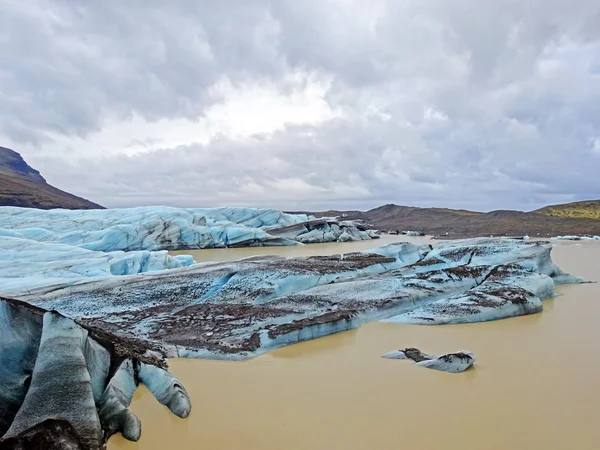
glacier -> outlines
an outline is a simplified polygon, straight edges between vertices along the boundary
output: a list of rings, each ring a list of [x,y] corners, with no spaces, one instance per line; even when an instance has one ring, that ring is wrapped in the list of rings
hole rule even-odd
[[[113,335],[105,331],[87,327],[54,311],[46,311],[16,300],[0,297],[0,385],[0,449],[58,448],[101,450],[109,436],[120,431],[126,439],[137,440],[141,436],[140,420],[127,409],[140,382],[145,384],[159,402],[166,405],[177,417],[186,418],[191,409],[191,402],[183,386],[165,370],[166,362],[161,354],[145,344]]]
[[[201,263],[165,271],[137,273],[131,275],[65,279],[62,284],[56,282],[27,286],[15,284],[10,289],[0,288],[0,294],[8,294],[47,310],[55,310],[88,326],[99,327],[117,335],[150,342],[170,358],[175,356],[220,359],[242,359],[255,356],[271,349],[353,328],[372,320],[430,325],[487,321],[541,312],[543,299],[553,297],[555,284],[577,282],[581,280],[563,272],[552,262],[550,242],[479,238],[434,244],[395,243],[364,252],[300,258],[256,257],[235,261]]]
[[[18,238],[47,243],[65,244],[95,251],[146,251],[189,249],[220,248],[244,246],[295,245],[306,243],[366,240],[378,237],[375,232],[367,229],[357,221],[339,221],[334,218],[317,218],[303,214],[287,214],[279,210],[235,207],[186,209],[162,206],[122,209],[90,210],[42,210],[13,207],[0,207],[0,236]]]
[[[40,242],[21,238],[0,236],[0,290],[7,296],[24,288],[31,289],[42,286],[60,285],[65,283],[65,279],[77,280],[95,277],[100,278],[117,275],[126,275],[170,269],[192,265],[196,261],[189,255],[170,256],[167,251],[135,251],[125,252],[121,251],[99,252],[65,244]]]

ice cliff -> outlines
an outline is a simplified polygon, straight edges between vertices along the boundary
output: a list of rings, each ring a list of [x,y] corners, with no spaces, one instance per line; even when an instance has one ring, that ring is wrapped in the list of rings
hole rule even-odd
[[[341,221],[331,218],[318,219],[302,214],[288,214],[272,209],[240,208],[233,207],[189,209],[166,207],[143,207],[127,209],[87,210],[42,210],[12,207],[0,207],[0,235],[48,243],[59,243],[96,251],[122,251],[220,248],[241,246],[296,245],[306,243],[364,240],[375,237],[374,233],[365,229],[357,222]]]
[[[141,431],[140,421],[127,409],[140,382],[146,385],[158,400],[179,417],[187,417],[192,406],[184,388],[164,369],[165,363],[160,353],[145,345],[92,328],[88,328],[58,313],[46,311],[18,301],[0,297],[0,387],[0,449],[74,449],[97,450],[104,448],[105,441],[117,431],[132,441],[139,439]]]

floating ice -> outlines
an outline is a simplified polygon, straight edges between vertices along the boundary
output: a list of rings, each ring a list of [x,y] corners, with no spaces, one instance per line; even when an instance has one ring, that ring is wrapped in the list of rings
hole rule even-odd
[[[47,287],[13,289],[11,294],[32,303],[107,330],[117,335],[134,336],[162,348],[164,355],[224,359],[241,359],[255,356],[271,349],[357,327],[365,322],[381,319],[395,323],[446,324],[493,320],[542,311],[542,300],[554,295],[555,284],[582,281],[563,272],[553,264],[550,255],[552,246],[549,242],[480,238],[438,244],[433,246],[397,243],[364,252],[339,255],[289,259],[258,257],[238,261],[203,263],[168,271],[67,281]]]
[[[584,236],[574,235],[566,235],[564,236],[559,236],[553,237],[550,239],[557,240],[570,240],[574,241],[587,240],[600,240],[600,236],[582,235]]]
[[[407,230],[409,231],[402,231],[402,234],[408,236],[416,237],[420,236],[424,236],[424,234],[423,232],[415,231]]]
[[[403,350],[396,350],[386,353],[382,358],[393,359],[408,359],[413,361],[416,365],[436,370],[454,373],[463,372],[472,366],[476,359],[474,354],[465,350],[461,350],[457,352],[440,355],[428,355],[415,348],[407,348]]]

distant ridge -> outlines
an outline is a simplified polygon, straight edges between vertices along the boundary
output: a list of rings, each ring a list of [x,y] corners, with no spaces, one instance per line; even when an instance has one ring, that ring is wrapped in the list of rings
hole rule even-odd
[[[446,235],[456,238],[478,236],[500,235],[521,236],[527,234],[533,237],[543,237],[559,235],[583,234],[600,235],[600,199],[545,207],[535,211],[527,212],[508,210],[491,211],[486,213],[466,210],[457,210],[445,208],[423,208],[388,204],[366,211],[337,211],[305,212],[319,217],[328,216],[343,216],[348,219],[361,219],[374,228],[384,231],[420,231],[430,235]]]
[[[536,210],[535,212],[551,216],[558,217],[593,219],[600,219],[600,200],[589,200],[587,201],[573,202],[564,204],[552,205]]]
[[[0,147],[0,206],[13,206],[46,209],[54,209],[58,208],[69,209],[104,209],[100,205],[61,190],[49,185],[39,172],[27,164],[19,153],[4,147]]]

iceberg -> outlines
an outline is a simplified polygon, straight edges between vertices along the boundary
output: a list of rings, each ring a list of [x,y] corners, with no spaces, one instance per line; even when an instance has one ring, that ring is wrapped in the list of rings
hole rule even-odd
[[[407,230],[408,231],[402,231],[401,235],[402,234],[408,236],[418,237],[419,236],[423,236],[425,235],[423,232]]]
[[[576,235],[565,235],[563,236],[559,236],[553,237],[550,239],[557,240],[570,240],[574,241],[587,240],[600,240],[600,236],[582,235],[584,236]]]
[[[140,342],[121,338],[103,330],[89,328],[56,312],[43,310],[22,302],[0,297],[0,356],[2,363],[0,372],[0,448],[64,448],[100,450],[111,435],[118,431],[131,440],[139,439],[141,428],[138,418],[127,409],[139,383],[143,382],[161,403],[167,402],[172,412],[179,417],[188,417],[191,405],[185,389],[165,370],[166,364],[160,353]]]
[[[139,339],[156,347],[167,357],[192,357],[216,359],[242,359],[256,356],[271,349],[357,327],[366,322],[375,320],[432,325],[486,321],[541,312],[543,299],[553,296],[555,284],[583,281],[563,272],[552,262],[550,242],[478,238],[437,244],[395,243],[364,252],[300,258],[254,257],[236,261],[201,263],[165,271],[138,273],[131,275],[65,279],[61,285],[54,280],[52,284],[12,285],[9,294],[48,310],[54,310],[87,326],[104,329],[117,336]],[[6,288],[0,286],[0,293],[6,294]]]
[[[403,350],[396,350],[386,353],[382,358],[391,359],[405,359],[412,360],[416,365],[436,370],[454,373],[463,372],[471,367],[474,363],[476,359],[474,354],[465,350],[461,350],[457,352],[440,355],[428,355],[415,348],[407,348]]]
[[[123,209],[91,210],[42,210],[13,207],[0,207],[0,236],[18,238],[47,243],[64,244],[101,252],[124,251],[219,248],[243,246],[294,245],[308,243],[367,240],[378,236],[371,230],[367,230],[357,221],[341,221],[331,218],[318,219],[304,214],[288,214],[277,210],[235,207],[186,209],[160,206]]]

